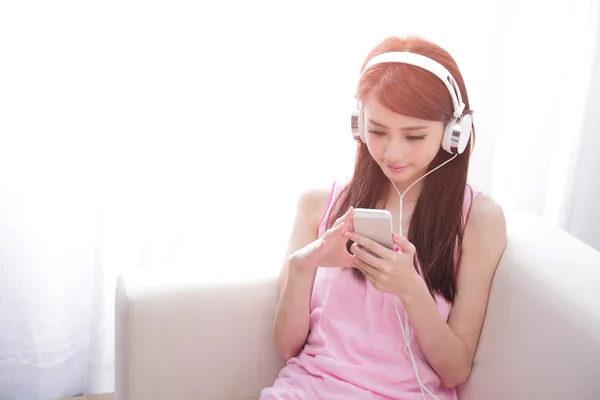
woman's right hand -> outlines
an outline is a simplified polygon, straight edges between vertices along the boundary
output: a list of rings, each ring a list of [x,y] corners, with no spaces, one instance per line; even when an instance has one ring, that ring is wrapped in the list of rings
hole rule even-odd
[[[346,250],[346,245],[348,238],[345,236],[346,232],[353,232],[353,216],[354,210],[351,206],[345,214],[338,218],[331,228],[326,231],[320,238],[312,242],[291,254],[289,258],[289,263],[301,269],[315,269],[318,267],[356,267],[352,257]]]

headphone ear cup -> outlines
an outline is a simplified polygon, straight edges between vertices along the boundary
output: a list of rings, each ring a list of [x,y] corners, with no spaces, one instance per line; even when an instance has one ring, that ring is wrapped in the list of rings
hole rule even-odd
[[[362,105],[359,103],[356,109],[352,111],[351,116],[351,129],[354,140],[359,141],[359,140],[365,142],[363,118],[364,118]]]
[[[364,143],[366,143],[365,133],[364,122],[364,114],[362,104],[359,108],[359,114],[358,118],[359,128],[360,140]]]
[[[447,152],[451,154],[454,154],[450,145],[450,140],[451,142],[452,135],[456,121],[456,118],[452,117],[449,122],[445,125],[443,138],[442,141],[442,148]]]
[[[354,140],[358,140],[359,139],[358,120],[358,110],[353,110],[351,113],[351,132],[354,139]]]
[[[442,142],[442,146],[444,150],[451,154],[462,154],[466,148],[471,136],[472,126],[472,115],[467,114],[458,119],[453,117],[446,126]]]

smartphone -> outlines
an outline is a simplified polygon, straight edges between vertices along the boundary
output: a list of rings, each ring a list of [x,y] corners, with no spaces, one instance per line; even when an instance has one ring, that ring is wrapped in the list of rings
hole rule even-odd
[[[376,209],[370,209],[358,208],[354,210],[353,224],[354,222],[354,231],[359,234],[370,239],[391,250],[394,250],[393,234],[392,215],[388,210]],[[352,243],[346,245],[349,252],[350,252],[349,247]]]

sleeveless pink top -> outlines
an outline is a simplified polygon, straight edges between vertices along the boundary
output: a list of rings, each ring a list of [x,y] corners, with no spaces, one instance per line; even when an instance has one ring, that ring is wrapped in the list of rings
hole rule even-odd
[[[393,295],[376,290],[368,280],[361,282],[356,280],[348,269],[341,268],[318,268],[311,297],[310,330],[306,343],[299,355],[288,360],[287,364],[281,371],[273,386],[262,390],[260,400],[312,400],[316,399],[339,400],[393,400],[422,400],[421,390],[415,376],[408,349],[394,308]],[[428,363],[414,335],[410,329],[410,343],[421,379],[426,388],[442,400],[457,400],[455,388],[446,388]],[[334,184],[327,209],[321,223],[319,237],[326,231],[325,225],[334,203],[343,188],[343,185]],[[463,206],[463,222],[465,222],[471,203],[477,193],[467,186]],[[452,305],[439,295],[437,301],[439,312],[447,319]],[[398,297],[396,302],[400,315],[404,316],[404,307]],[[432,398],[426,393],[426,398]]]

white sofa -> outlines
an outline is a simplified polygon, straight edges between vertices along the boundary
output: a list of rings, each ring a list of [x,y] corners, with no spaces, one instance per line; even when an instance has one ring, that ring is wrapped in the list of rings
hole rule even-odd
[[[564,232],[554,228],[539,218],[531,215],[515,215],[508,219],[509,238],[507,247],[494,279],[489,306],[471,376],[459,389],[459,400],[529,400],[536,399],[585,400],[600,399],[600,253]],[[272,327],[277,298],[275,279],[214,285],[179,277],[168,270],[150,273],[144,270],[119,278],[116,296],[116,357],[115,400],[220,400],[257,399],[260,389],[272,383],[283,363],[272,346]]]

